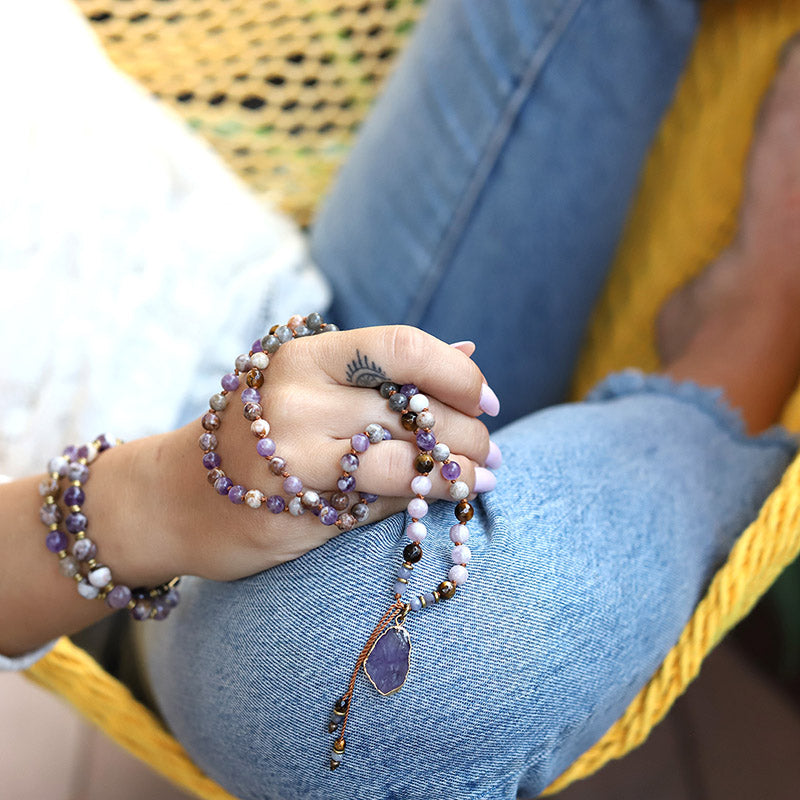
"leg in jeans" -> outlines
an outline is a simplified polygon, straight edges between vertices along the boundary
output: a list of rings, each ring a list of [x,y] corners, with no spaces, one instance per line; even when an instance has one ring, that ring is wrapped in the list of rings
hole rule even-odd
[[[697,13],[696,0],[435,0],[363,129],[312,230],[312,254],[333,284],[335,319],[346,327],[394,323],[414,324],[449,342],[469,338],[477,342],[476,359],[501,399],[501,414],[493,427],[564,399],[590,310],[607,273],[646,149],[671,97],[693,39]]]

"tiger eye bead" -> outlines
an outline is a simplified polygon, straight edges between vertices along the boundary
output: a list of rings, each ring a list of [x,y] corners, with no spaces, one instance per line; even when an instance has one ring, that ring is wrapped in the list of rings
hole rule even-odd
[[[415,459],[414,466],[416,471],[421,474],[426,474],[432,471],[435,463],[433,457],[428,453],[419,453]]]
[[[330,500],[332,507],[338,511],[343,511],[348,507],[349,501],[347,494],[340,492],[336,492],[331,495]]]
[[[423,554],[423,550],[419,543],[413,542],[403,548],[403,557],[405,561],[411,564],[418,563],[421,559]]]
[[[451,599],[454,595],[456,591],[456,586],[451,581],[448,580],[441,582],[437,588],[437,591],[441,599]]]
[[[413,412],[405,412],[401,417],[401,423],[403,428],[409,431],[414,431],[417,427],[417,415]]]
[[[254,368],[249,370],[246,375],[246,382],[248,387],[258,389],[263,385],[264,379],[263,373],[259,370]]]
[[[473,508],[469,502],[465,500],[460,500],[455,507],[455,516],[461,523],[465,523],[472,519],[474,512]]]

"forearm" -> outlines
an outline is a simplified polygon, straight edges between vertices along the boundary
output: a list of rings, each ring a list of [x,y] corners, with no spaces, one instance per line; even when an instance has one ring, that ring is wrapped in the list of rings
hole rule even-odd
[[[112,609],[102,600],[89,601],[78,594],[76,581],[61,574],[59,557],[45,548],[46,526],[40,521],[39,510],[44,501],[37,490],[43,474],[0,485],[0,530],[3,538],[4,556],[0,561],[0,654],[13,657],[35,649],[58,635],[73,633],[112,613]],[[143,447],[154,440],[143,440],[104,452],[91,466],[91,476],[87,483],[84,510],[90,521],[89,535],[98,547],[97,561],[111,567],[114,581],[133,587],[155,585],[171,578],[169,548],[146,559],[141,551],[152,547],[149,531],[137,530],[147,479],[136,466]]]

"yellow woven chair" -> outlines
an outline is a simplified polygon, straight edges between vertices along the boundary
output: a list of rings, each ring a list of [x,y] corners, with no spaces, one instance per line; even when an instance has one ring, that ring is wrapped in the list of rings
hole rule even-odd
[[[78,0],[116,63],[177,109],[257,192],[267,194],[304,223],[332,175],[402,41],[423,9],[417,0],[270,0],[263,2],[196,0]],[[676,97],[646,165],[643,182],[604,295],[597,307],[575,380],[575,398],[608,372],[627,366],[658,368],[651,333],[656,310],[672,290],[700,270],[731,238],[740,194],[743,166],[759,101],[771,78],[781,43],[800,27],[800,0],[709,0],[703,4],[701,32]],[[705,656],[747,612],[800,550],[800,458],[790,466],[752,524],[742,534],[663,664],[609,731],[545,790],[552,794],[640,744],[698,672]],[[28,671],[29,677],[62,695],[113,739],[176,784],[202,798],[221,800],[232,796],[201,773],[157,719],[85,653],[63,638],[49,655]],[[800,396],[794,395],[784,421],[794,429],[800,428]]]

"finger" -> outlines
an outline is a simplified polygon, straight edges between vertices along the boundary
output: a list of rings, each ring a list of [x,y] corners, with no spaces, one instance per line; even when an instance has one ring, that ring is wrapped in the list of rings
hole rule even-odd
[[[373,387],[390,380],[400,384],[414,384],[449,406],[473,417],[485,412],[494,415],[500,410],[497,398],[487,385],[477,365],[461,351],[416,328],[401,325],[359,329],[299,339],[287,343],[286,355],[298,360],[297,368],[307,371],[309,356],[335,382],[343,385]]]
[[[392,439],[370,446],[368,451],[358,454],[354,469],[349,464],[345,473],[341,459],[350,453],[349,443],[330,440],[322,444],[315,454],[315,460],[296,472],[303,486],[293,485],[285,490],[295,493],[310,488],[320,491],[366,492],[384,497],[411,497],[418,493],[412,489],[412,481],[421,474],[415,465],[420,452],[416,444]],[[492,490],[497,483],[493,474],[462,454],[451,454],[445,472],[450,478],[442,476],[442,463],[435,462],[430,472],[424,473],[431,481],[430,489],[423,493],[434,499],[457,501],[460,497],[455,497],[452,492],[453,481],[466,484],[469,494]],[[291,463],[295,453],[288,449],[280,454]],[[354,482],[345,480],[347,475],[353,476]],[[279,491],[280,482],[274,488]]]
[[[417,427],[405,428],[404,423],[414,427],[418,418],[428,423],[433,419],[433,424],[428,424],[434,434],[437,441],[445,442],[451,450],[466,456],[480,465],[485,464],[490,451],[489,431],[484,424],[474,417],[468,416],[445,405],[432,398],[428,398],[428,417],[409,412],[402,414],[392,411],[384,398],[376,390],[358,391],[338,386],[329,388],[330,398],[325,399],[335,408],[347,409],[346,414],[329,415],[326,419],[326,433],[340,440],[349,440],[354,433],[363,432],[369,423],[377,423],[388,429],[394,438],[414,442],[416,435],[421,429]],[[348,421],[359,420],[354,424]]]
[[[476,349],[476,346],[474,342],[467,340],[453,343],[451,343],[450,346],[459,350],[463,353],[468,357],[471,357],[474,353]]]

